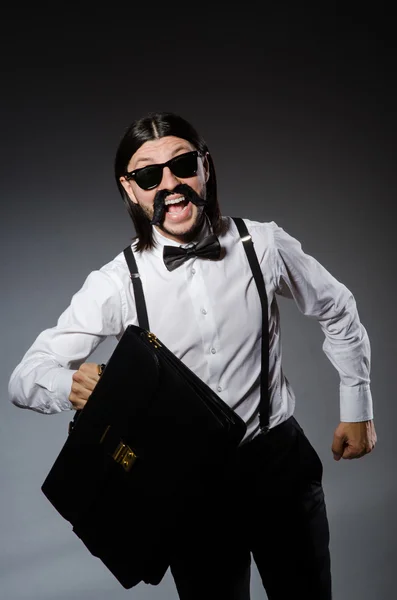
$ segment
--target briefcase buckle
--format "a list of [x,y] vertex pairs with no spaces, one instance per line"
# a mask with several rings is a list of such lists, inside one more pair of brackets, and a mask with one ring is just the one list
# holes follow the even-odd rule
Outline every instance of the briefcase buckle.
[[130,471],[137,458],[136,454],[132,450],[130,447],[122,442],[120,442],[117,447],[112,456],[115,461],[122,466],[125,471],[128,472]]

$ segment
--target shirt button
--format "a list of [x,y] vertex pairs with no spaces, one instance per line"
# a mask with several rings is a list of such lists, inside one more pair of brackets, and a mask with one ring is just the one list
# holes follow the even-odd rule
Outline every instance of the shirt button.
[[191,272],[193,275],[196,273],[196,270],[193,268],[192,267]]
[[218,392],[221,392],[222,391],[222,387],[220,386],[218,386],[217,389]]
[[216,353],[216,349],[215,348],[211,348],[211,353],[214,354]]
[[202,314],[206,315],[207,313],[206,309],[202,308],[201,310]]

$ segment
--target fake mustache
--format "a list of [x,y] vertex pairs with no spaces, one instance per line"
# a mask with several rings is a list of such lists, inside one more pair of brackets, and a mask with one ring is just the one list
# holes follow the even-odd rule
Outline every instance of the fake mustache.
[[151,225],[160,225],[164,219],[166,210],[165,201],[166,197],[172,194],[178,193],[184,196],[186,200],[191,202],[197,206],[203,206],[206,204],[206,200],[200,196],[189,186],[183,183],[184,184],[178,184],[172,191],[164,189],[157,192],[155,196],[153,217],[151,221],[150,220]]

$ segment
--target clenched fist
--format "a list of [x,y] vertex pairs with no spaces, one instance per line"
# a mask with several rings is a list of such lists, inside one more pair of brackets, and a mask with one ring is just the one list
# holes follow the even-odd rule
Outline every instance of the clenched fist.
[[78,370],[73,374],[72,378],[73,380],[69,400],[73,406],[74,409],[78,410],[83,408],[99,380],[100,372],[97,363],[83,363]]
[[359,458],[371,452],[374,448],[377,441],[377,437],[373,420],[361,422],[352,422],[354,423],[344,422],[340,423],[335,431],[332,446],[332,452],[336,461],[340,460],[340,458],[347,459]]

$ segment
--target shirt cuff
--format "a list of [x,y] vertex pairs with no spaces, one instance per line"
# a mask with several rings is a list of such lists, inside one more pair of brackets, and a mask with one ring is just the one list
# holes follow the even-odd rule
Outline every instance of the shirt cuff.
[[340,385],[340,422],[360,422],[374,419],[373,418],[373,407],[371,391],[369,384],[365,384],[352,387]]
[[59,411],[70,410],[73,408],[71,403],[68,399],[71,391],[72,381],[72,377],[76,370],[67,369],[62,367],[56,367],[58,368],[53,368],[46,372],[36,383],[41,387],[46,389],[51,399],[51,404],[58,407]]

